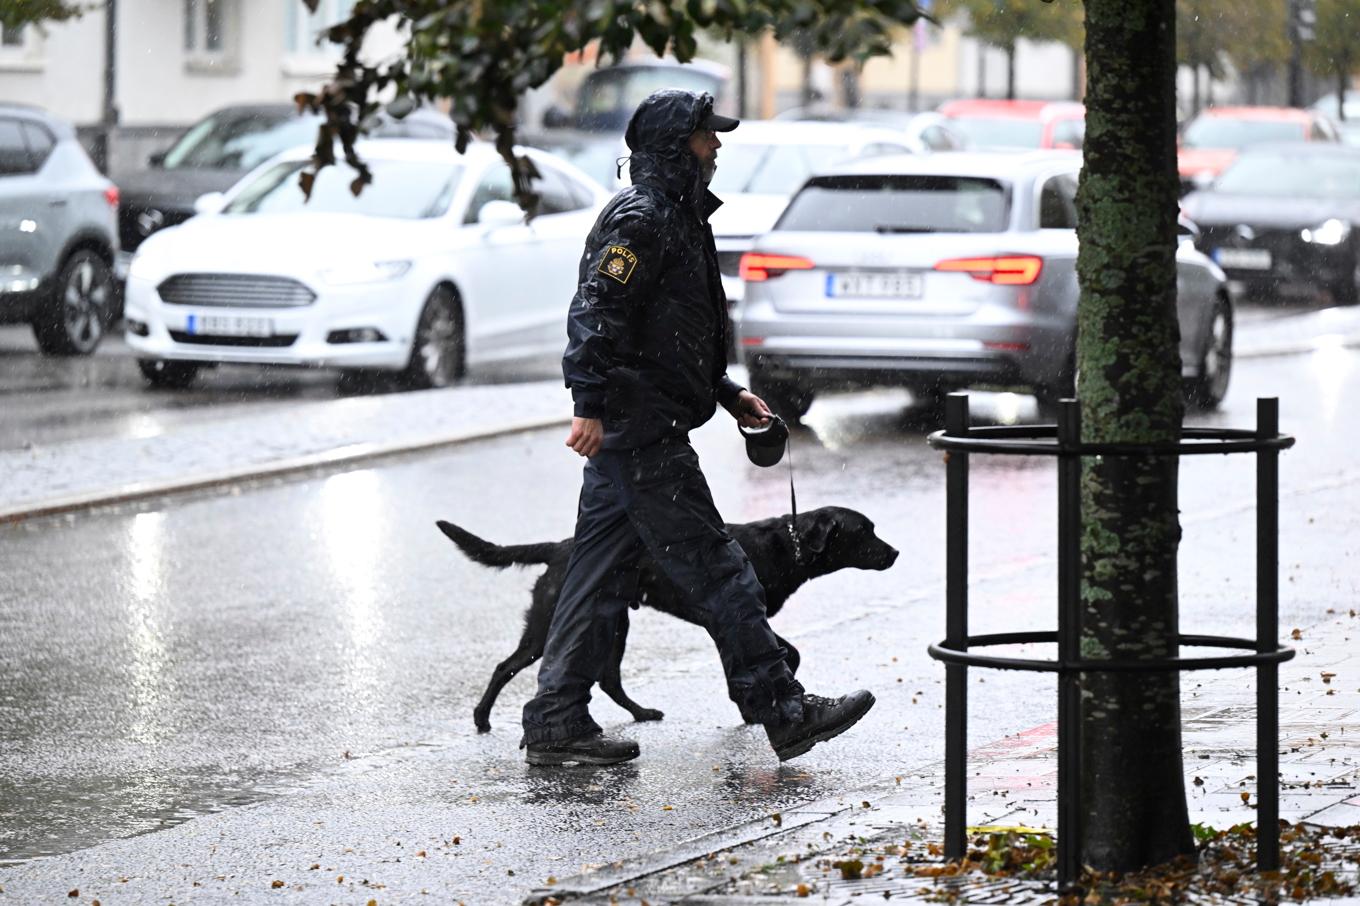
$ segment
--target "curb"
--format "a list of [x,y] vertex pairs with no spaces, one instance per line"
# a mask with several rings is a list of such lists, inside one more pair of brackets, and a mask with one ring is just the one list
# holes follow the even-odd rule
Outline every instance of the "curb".
[[495,427],[454,433],[431,438],[386,444],[353,444],[233,470],[226,470],[192,477],[126,484],[104,490],[34,502],[0,510],[0,525],[21,523],[26,520],[60,515],[98,507],[118,505],[163,496],[210,489],[237,482],[276,477],[319,469],[349,466],[362,462],[417,452],[429,451],[473,441],[491,439],[570,423],[570,416],[554,416],[511,423]]

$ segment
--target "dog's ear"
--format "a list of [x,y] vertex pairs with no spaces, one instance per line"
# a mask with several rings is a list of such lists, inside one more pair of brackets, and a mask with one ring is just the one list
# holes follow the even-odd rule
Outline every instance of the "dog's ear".
[[823,513],[816,516],[811,527],[804,536],[805,544],[808,550],[816,554],[824,553],[831,537],[837,527],[837,522],[833,515]]

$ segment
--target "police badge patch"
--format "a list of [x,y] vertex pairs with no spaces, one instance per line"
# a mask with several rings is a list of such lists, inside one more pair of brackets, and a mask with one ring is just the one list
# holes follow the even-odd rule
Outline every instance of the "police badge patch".
[[602,256],[597,271],[625,285],[631,276],[637,264],[638,259],[629,249],[619,246],[610,246]]

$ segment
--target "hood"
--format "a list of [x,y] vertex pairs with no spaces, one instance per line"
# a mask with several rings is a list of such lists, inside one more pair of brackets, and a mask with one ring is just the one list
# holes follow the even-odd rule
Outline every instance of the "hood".
[[1189,148],[1178,151],[1178,169],[1181,176],[1192,177],[1204,171],[1216,176],[1235,160],[1238,152],[1234,149],[1204,148]]
[[1315,227],[1332,217],[1360,224],[1360,200],[1350,199],[1269,196],[1233,194],[1207,190],[1189,194],[1181,202],[1183,210],[1189,218],[1202,227],[1245,224],[1258,227],[1277,228],[1296,228]]
[[659,188],[675,199],[697,199],[706,193],[701,181],[699,161],[688,148],[688,138],[713,108],[712,95],[675,89],[661,89],[648,96],[635,111],[628,125],[625,137],[630,152],[630,176],[633,184]]
[[245,171],[231,170],[185,168],[142,170],[115,179],[123,203],[146,207],[192,212],[194,201],[203,194],[216,191],[226,191],[242,177]]
[[710,221],[715,236],[734,237],[748,237],[763,234],[772,229],[779,216],[788,205],[789,195],[749,194],[737,194],[726,199],[721,210],[714,213]]
[[405,260],[421,255],[443,231],[429,228],[431,221],[383,219],[350,214],[295,213],[197,216],[180,225],[159,231],[143,243],[141,250],[174,262],[175,270],[306,275],[343,262]]

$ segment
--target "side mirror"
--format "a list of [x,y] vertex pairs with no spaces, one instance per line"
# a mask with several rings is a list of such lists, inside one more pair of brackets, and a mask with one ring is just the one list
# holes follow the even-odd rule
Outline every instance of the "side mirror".
[[148,158],[148,164],[150,168],[159,169],[163,167],[168,152],[164,150],[151,153]]
[[1183,215],[1178,217],[1177,226],[1177,236],[1180,241],[1190,241],[1197,244],[1202,236],[1199,226],[1187,217]]
[[544,127],[552,129],[561,128],[567,128],[570,124],[570,118],[569,114],[557,105],[551,105],[544,113],[542,122]]
[[485,203],[478,211],[477,220],[479,225],[490,228],[498,228],[525,224],[525,212],[515,203],[502,200],[493,200]]
[[198,197],[195,201],[193,206],[196,214],[218,214],[225,208],[225,195],[221,192],[209,192]]

